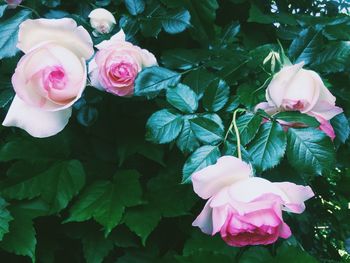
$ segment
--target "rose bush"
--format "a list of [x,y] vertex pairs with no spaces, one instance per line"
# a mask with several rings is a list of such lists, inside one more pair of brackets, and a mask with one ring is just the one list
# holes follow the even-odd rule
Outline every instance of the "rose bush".
[[0,262],[117,262],[187,263],[238,262],[346,262],[350,259],[349,197],[349,118],[348,66],[350,60],[349,15],[350,5],[343,1],[177,0],[34,1],[33,0],[0,2],[0,114],[3,124],[0,130]]

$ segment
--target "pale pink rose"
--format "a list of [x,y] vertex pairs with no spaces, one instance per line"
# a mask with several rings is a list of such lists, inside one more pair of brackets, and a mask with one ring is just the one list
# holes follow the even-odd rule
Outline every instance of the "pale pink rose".
[[258,104],[256,109],[263,109],[269,114],[273,114],[279,111],[299,111],[314,117],[321,123],[320,128],[322,130],[330,137],[334,139],[335,135],[334,131],[329,122],[333,117],[343,112],[343,110],[335,105],[336,98],[329,91],[318,74],[311,70],[306,70],[302,68],[304,63],[300,63],[295,65],[283,67],[273,78],[266,90],[266,98],[267,102]]
[[45,19],[27,20],[20,25],[18,48],[22,50],[25,54],[18,63],[12,81],[16,96],[11,105],[8,113],[3,123],[4,126],[13,126],[21,128],[25,130],[34,137],[48,137],[56,134],[62,130],[66,125],[71,115],[71,107],[81,96],[86,84],[87,77],[86,60],[90,58],[93,54],[93,48],[92,41],[87,31],[80,26],[78,27],[74,20],[66,18],[62,19],[54,20]]
[[109,40],[96,45],[97,49],[99,50],[94,58],[89,64],[89,74],[92,85],[99,89],[105,90],[119,96],[129,96],[133,94],[134,90],[134,82],[139,72],[145,67],[157,65],[156,59],[154,55],[146,50],[134,45],[129,42],[125,41],[125,33],[121,30]]
[[276,242],[279,237],[284,238],[290,237],[291,231],[287,224],[283,222],[282,214],[282,210],[295,213],[302,213],[305,208],[304,202],[315,195],[309,186],[300,186],[290,182],[273,183],[265,179],[256,177],[252,177],[253,172],[248,164],[232,156],[224,156],[219,158],[216,164],[207,167],[193,174],[192,179],[194,189],[197,194],[204,199],[209,199],[206,204],[203,210],[193,223],[193,226],[199,226],[204,233],[214,235],[219,232],[224,241],[229,245],[240,247],[250,245],[266,245]]
[[5,2],[7,3],[9,8],[13,8],[12,9],[17,7],[17,6],[21,4],[22,0],[6,0]]

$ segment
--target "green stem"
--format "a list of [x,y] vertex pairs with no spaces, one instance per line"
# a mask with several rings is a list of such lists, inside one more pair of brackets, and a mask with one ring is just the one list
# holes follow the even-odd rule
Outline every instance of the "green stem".
[[39,18],[41,17],[39,13],[37,11],[30,7],[22,5],[18,5],[17,7],[18,7],[30,10],[31,11]]
[[237,112],[243,112],[246,110],[242,109],[239,108],[235,110],[233,114],[233,124],[236,136],[237,142],[237,149],[238,157],[241,161],[242,160],[241,149],[241,144],[239,131],[237,126],[236,119]]
[[237,113],[241,112],[245,112],[247,110],[239,108],[233,112],[233,117],[230,125],[226,134],[224,138],[224,142],[226,141],[230,132],[232,132],[232,128],[234,129],[237,141],[237,150],[238,158],[242,160],[241,149],[241,145],[240,136],[236,121]]

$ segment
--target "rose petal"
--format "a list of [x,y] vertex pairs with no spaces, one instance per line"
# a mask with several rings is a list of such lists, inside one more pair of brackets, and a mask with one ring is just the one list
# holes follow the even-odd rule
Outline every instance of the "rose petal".
[[[250,202],[256,199],[265,194],[272,194],[280,197],[284,200],[288,200],[288,198],[284,192],[280,188],[269,181],[265,179],[257,177],[253,177],[248,179],[239,181],[234,184],[228,188],[229,195],[231,200],[242,202]],[[217,205],[216,200],[211,203]]]
[[212,210],[209,205],[209,201],[208,201],[201,212],[196,219],[192,224],[192,226],[196,226],[200,228],[202,231],[203,232],[207,234],[212,234],[213,230],[212,215]]
[[280,107],[287,91],[290,83],[296,75],[302,68],[304,64],[302,61],[301,63],[290,66],[286,66],[281,69],[281,71],[276,74],[270,83],[267,89],[266,90],[266,98],[270,106],[273,106]]
[[252,170],[250,166],[246,163],[235,157],[231,156],[223,156],[217,160],[217,163],[209,166],[197,172],[192,175],[192,179],[194,191],[203,199],[207,199],[217,193],[223,188],[232,184],[237,181],[249,178],[252,174]]
[[23,22],[20,27],[17,47],[25,53],[27,53],[35,47],[44,43],[51,42],[64,46],[72,51],[80,58],[89,59],[94,53],[92,40],[89,34],[82,26],[78,26],[74,20],[70,18],[63,18],[61,19],[37,19],[33,20],[29,19]]
[[121,42],[125,42],[126,37],[124,32],[122,28],[120,31],[113,36],[112,35],[111,39],[102,41],[102,42],[94,46],[99,50],[106,49],[110,47],[111,46],[116,45],[116,48],[118,47],[117,45],[121,43]]
[[288,198],[282,198],[284,202],[284,204],[286,208],[283,210],[289,211],[295,213],[301,213],[305,210],[305,206],[304,202],[314,196],[314,194],[312,190],[309,186],[303,186],[288,182],[282,182],[280,183],[272,183],[282,191],[283,191],[285,195]]
[[31,136],[39,138],[49,137],[54,135],[62,131],[67,124],[71,115],[72,109],[68,108],[63,110],[52,112],[45,111],[29,106],[16,95],[12,103],[4,121],[3,120],[3,125],[9,127],[17,127],[26,130]]

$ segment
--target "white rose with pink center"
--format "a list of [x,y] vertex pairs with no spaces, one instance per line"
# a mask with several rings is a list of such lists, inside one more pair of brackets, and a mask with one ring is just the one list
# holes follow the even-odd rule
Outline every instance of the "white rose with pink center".
[[324,131],[328,136],[334,139],[335,135],[334,131],[329,121],[331,119],[335,116],[343,112],[343,110],[335,105],[336,98],[331,93],[324,84],[320,76],[315,71],[303,69],[304,62],[299,64],[283,67],[274,77],[267,88],[266,93],[266,102],[261,103],[256,106],[256,109],[262,109],[271,114],[281,111],[297,111],[315,117],[320,123],[320,129]]
[[21,128],[25,130],[34,137],[48,137],[56,134],[62,130],[67,124],[72,112],[72,106],[80,97],[86,85],[87,77],[86,60],[90,58],[93,54],[93,46],[91,38],[86,30],[82,27],[77,25],[74,19],[64,18],[62,19],[47,19],[27,20],[21,24],[19,32],[19,40],[17,47],[25,53],[18,63],[14,74],[12,77],[12,82],[16,95],[11,105],[7,115],[3,123],[4,126],[13,126]]

